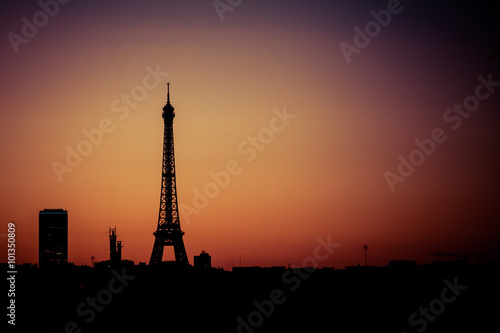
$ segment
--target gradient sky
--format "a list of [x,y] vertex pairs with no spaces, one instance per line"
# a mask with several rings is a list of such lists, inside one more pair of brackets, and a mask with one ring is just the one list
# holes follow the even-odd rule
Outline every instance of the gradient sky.
[[[368,243],[368,264],[383,265],[392,259],[412,259],[420,263],[431,262],[430,252],[483,253],[485,260],[500,260],[499,196],[500,86],[454,131],[442,114],[475,92],[480,75],[500,82],[500,55],[500,31],[497,8],[493,1],[401,1],[401,10],[348,64],[339,45],[343,42],[354,45],[355,29],[373,20],[370,11],[387,9],[388,1],[244,1],[220,19],[211,1],[69,1],[16,53],[7,36],[11,32],[21,35],[25,16],[30,22],[41,8],[36,1],[5,1],[1,2],[1,111],[0,134],[2,149],[0,164],[2,233],[6,233],[6,224],[13,219],[17,224],[17,262],[38,262],[38,211],[47,208],[63,208],[69,211],[69,261],[79,264],[109,259],[108,226],[117,227],[118,239],[123,241],[123,258],[149,262],[158,218],[161,172],[163,121],[160,114],[166,100],[166,82],[171,82],[171,101],[176,110],[174,126],[179,203],[192,208],[196,192],[212,181],[209,173],[224,170],[229,161],[237,161],[241,171],[196,215],[180,215],[189,261],[203,250],[211,253],[213,265],[229,269],[241,259],[243,265],[301,265],[305,258],[313,255],[318,236],[342,244],[321,266],[341,267],[363,262],[363,245]],[[413,140],[430,138],[434,128],[442,128],[448,137],[403,183],[397,183],[393,192],[384,177],[386,171],[397,173],[399,154],[406,158],[417,148]],[[75,149],[85,138],[81,131],[97,129],[102,119],[109,119],[113,128],[81,163],[59,181],[51,163],[65,163],[67,145]],[[269,126],[274,109],[296,115],[250,162],[237,148]],[[170,74],[126,115],[113,109],[112,102],[142,85],[149,66]],[[6,261],[5,238],[1,238],[0,262]],[[164,259],[173,258],[173,250],[166,248]]]

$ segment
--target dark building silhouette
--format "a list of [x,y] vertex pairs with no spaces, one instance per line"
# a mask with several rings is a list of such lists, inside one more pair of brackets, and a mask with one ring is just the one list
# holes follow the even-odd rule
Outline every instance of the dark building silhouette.
[[107,269],[112,268],[123,267],[128,266],[126,267],[134,266],[134,262],[130,260],[122,259],[122,241],[117,240],[117,231],[116,227],[113,228],[109,227],[110,254],[109,260],[106,260],[95,263],[94,267],[98,269]]
[[392,268],[412,268],[416,267],[416,262],[412,260],[389,260],[387,267]]
[[210,269],[211,267],[211,256],[207,253],[204,251],[203,250],[199,256],[194,256],[194,268],[199,270],[203,270]]
[[121,247],[122,249],[121,241],[117,241],[116,227],[114,228],[109,227],[110,249],[110,261],[112,265],[114,265],[118,264],[122,261],[121,254]]
[[39,264],[40,268],[46,268],[52,266],[59,266],[67,264],[68,260],[68,214],[66,210],[60,209],[45,209],[39,212]]

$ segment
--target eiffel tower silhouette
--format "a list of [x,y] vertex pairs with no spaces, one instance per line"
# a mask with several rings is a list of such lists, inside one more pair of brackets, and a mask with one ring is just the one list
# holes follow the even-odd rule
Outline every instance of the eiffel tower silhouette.
[[176,184],[175,162],[174,153],[173,120],[175,116],[174,108],[170,103],[169,83],[167,83],[167,104],[163,107],[164,130],[162,176],[159,215],[157,229],[154,233],[155,240],[149,264],[153,265],[161,263],[165,246],[174,246],[175,262],[186,267],[189,264],[183,240],[184,232],[180,229]]

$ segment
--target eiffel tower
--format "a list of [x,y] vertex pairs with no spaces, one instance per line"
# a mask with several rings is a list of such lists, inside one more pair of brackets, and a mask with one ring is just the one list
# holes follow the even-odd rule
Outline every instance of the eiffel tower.
[[183,240],[184,232],[181,230],[180,225],[177,198],[174,151],[173,120],[175,116],[174,108],[170,103],[169,83],[167,83],[167,103],[164,107],[162,116],[164,120],[163,162],[162,165],[162,177],[159,216],[156,233],[154,231],[155,240],[149,264],[153,265],[161,263],[165,246],[173,246],[175,257],[175,262],[180,265],[185,266],[189,264]]

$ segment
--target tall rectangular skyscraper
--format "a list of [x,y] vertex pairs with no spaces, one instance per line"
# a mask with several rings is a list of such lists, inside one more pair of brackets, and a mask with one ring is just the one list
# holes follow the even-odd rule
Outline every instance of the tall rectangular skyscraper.
[[68,261],[68,214],[66,210],[60,209],[45,209],[39,212],[39,268],[46,268],[52,266],[65,265]]

